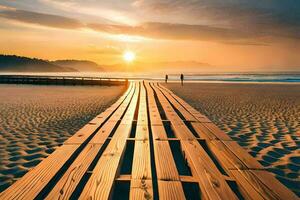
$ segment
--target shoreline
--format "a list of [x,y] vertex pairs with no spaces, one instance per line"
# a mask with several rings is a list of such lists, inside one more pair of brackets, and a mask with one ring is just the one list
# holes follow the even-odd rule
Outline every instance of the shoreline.
[[[283,73],[275,74],[265,74],[239,73],[235,74],[227,73],[221,74],[184,74],[185,80],[186,83],[190,82],[227,83],[248,83],[261,84],[265,83],[280,84],[300,84],[300,74],[287,74]],[[85,72],[83,73],[0,73],[0,78],[5,76],[28,77],[42,77],[55,78],[55,77],[60,79],[64,77],[67,78],[74,78],[92,80],[103,79],[101,80],[109,79],[117,81],[118,80],[144,80],[164,82],[165,78],[165,74],[161,73],[125,73],[103,72],[99,73],[95,72]],[[180,82],[179,74],[169,74],[169,78],[168,82]]]
[[[299,85],[300,83],[300,82],[265,82],[259,81],[261,82],[251,81],[246,82],[248,81],[209,81],[193,80],[186,80],[185,79],[184,84],[193,83],[221,83],[221,84],[225,83],[232,84],[284,84]],[[180,83],[179,79],[178,81],[175,81],[171,80],[173,81],[168,81],[168,83]],[[166,83],[163,81],[158,81],[158,82],[162,83]]]

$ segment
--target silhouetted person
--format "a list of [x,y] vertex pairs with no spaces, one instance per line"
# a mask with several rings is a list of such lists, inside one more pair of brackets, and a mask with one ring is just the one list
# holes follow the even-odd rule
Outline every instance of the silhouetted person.
[[183,86],[184,75],[182,74],[180,75],[181,85]]
[[168,75],[165,75],[165,83],[169,82],[168,81]]

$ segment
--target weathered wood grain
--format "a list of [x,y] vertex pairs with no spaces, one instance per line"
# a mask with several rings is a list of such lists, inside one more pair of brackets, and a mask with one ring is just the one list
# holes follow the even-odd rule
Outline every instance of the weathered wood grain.
[[153,193],[152,180],[139,179],[135,179],[131,181],[130,190],[130,199],[133,200],[152,200],[153,198]]
[[46,199],[50,200],[55,199],[70,199],[70,198],[76,187],[85,173],[102,146],[102,144],[88,144],[68,169],[66,172],[51,191],[47,197]]
[[[167,139],[167,135],[163,126],[161,120],[157,106],[154,97],[153,90],[150,88],[149,83],[145,83],[148,94],[148,107],[150,116],[150,120],[154,150],[155,164],[158,183],[158,191],[160,199],[185,199],[184,193],[179,177],[179,176],[174,160],[168,141],[161,141],[159,140]],[[155,120],[155,123],[152,123],[151,120]],[[151,117],[151,113],[156,115]],[[158,120],[161,123],[157,123]]]
[[204,126],[212,133],[220,140],[226,141],[230,140],[228,141],[232,140],[228,135],[214,124],[212,123],[202,123],[203,127]]
[[148,96],[148,100],[149,118],[151,125],[157,125],[162,126],[163,124],[158,108],[156,104],[156,103],[153,90],[152,89],[150,86],[149,82],[146,82],[145,86],[147,91]]
[[236,195],[233,192],[228,185],[222,174],[219,171],[205,151],[200,145],[193,134],[192,134],[187,127],[182,124],[178,123],[181,119],[176,113],[160,90],[159,91],[155,85],[153,85],[155,91],[169,120],[174,127],[174,131],[177,137],[181,140],[182,148],[185,153],[193,172],[193,175],[197,176],[201,190],[205,198],[212,199],[237,199]]
[[159,84],[157,84],[159,87],[173,96],[173,98],[174,98],[183,106],[195,117],[196,117],[199,122],[211,122],[206,116],[202,114],[187,103],[179,97],[176,95],[171,91],[165,87]]
[[0,194],[0,199],[2,200],[25,199],[23,200],[33,199],[37,196],[48,183],[62,167],[78,147],[78,145],[65,145],[58,148],[51,154],[34,168],[27,173],[6,190]]
[[275,178],[272,174],[266,171],[262,170],[230,170],[230,174],[237,180],[237,183],[240,188],[241,192],[246,199],[265,199],[286,200],[284,199],[294,200],[299,199],[298,197],[284,186],[277,180]]
[[143,140],[145,141],[136,141],[135,144],[133,161],[132,170],[132,179],[135,180],[142,180],[142,179],[146,180],[150,180],[152,179],[151,170],[150,150],[149,140]]
[[186,199],[183,190],[182,185],[180,181],[163,181],[159,180],[158,182],[159,192],[159,198],[162,200],[171,200],[169,199],[176,200],[182,200]]
[[167,181],[178,181],[180,180],[179,176],[173,157],[168,141],[154,141],[154,149],[155,159],[157,178],[158,180]]
[[115,179],[117,177],[120,163],[124,152],[124,148],[126,143],[126,139],[127,139],[130,133],[132,124],[127,123],[132,121],[134,117],[139,92],[138,91],[137,82],[136,84],[136,91],[122,121],[124,121],[124,124],[120,124],[107,147],[100,158],[93,171],[91,176],[85,186],[80,196],[80,199],[108,199],[111,195],[111,194]]
[[197,121],[197,119],[184,107],[168,92],[164,92],[162,88],[158,85],[157,86],[157,87],[164,95],[177,110],[182,114],[186,121]]
[[102,145],[107,139],[110,134],[116,125],[118,120],[120,120],[122,115],[130,102],[131,98],[133,94],[133,90],[131,90],[129,94],[121,102],[121,106],[116,107],[116,110],[109,119],[113,118],[113,120],[106,123],[98,130],[96,134],[71,165],[49,194],[46,199],[69,199],[79,183],[82,178],[87,171],[89,167],[99,152]]
[[[224,179],[231,181],[236,181],[239,188],[238,189],[242,194],[245,199],[298,199],[297,196],[290,191],[284,186],[270,173],[251,156],[235,142],[225,133],[203,115],[193,108],[183,100],[166,88],[160,85],[156,86],[170,95],[164,95],[169,98],[173,97],[178,103],[169,100],[181,113],[184,117],[186,115],[185,111],[176,107],[182,106],[197,119],[200,123],[191,122],[191,124],[198,136],[206,141],[208,147],[214,156],[229,175],[230,177]],[[193,166],[201,166],[199,163]],[[176,128],[174,128],[174,129],[176,133]],[[186,141],[182,142],[186,144]],[[206,188],[205,191],[210,188]]]
[[[125,94],[120,97],[120,99],[109,108],[95,118],[89,123],[82,128],[72,136],[63,143],[66,144],[81,144],[86,141],[86,139],[92,135],[99,127],[101,125],[106,121],[109,117],[120,105],[122,106],[122,101],[123,103],[124,99],[128,101],[128,99],[130,100],[130,98],[127,98],[131,93],[132,96],[133,92],[133,87],[131,83],[128,89],[125,93]],[[117,120],[119,119],[121,115],[120,113],[116,113],[110,120],[113,121],[114,119]],[[123,106],[126,108],[126,107],[125,103]]]
[[130,199],[153,199],[152,182],[151,162],[150,151],[149,133],[147,112],[146,93],[145,88],[143,84],[141,84],[139,103],[139,109],[137,119],[137,125],[135,138],[136,138],[134,150],[133,162],[132,167],[132,171],[130,191]]

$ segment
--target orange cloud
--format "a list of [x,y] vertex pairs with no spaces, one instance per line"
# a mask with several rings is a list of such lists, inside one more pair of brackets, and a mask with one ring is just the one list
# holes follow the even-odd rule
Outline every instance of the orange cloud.
[[251,29],[227,28],[208,25],[197,25],[173,23],[147,22],[136,26],[96,23],[83,23],[79,20],[62,16],[28,11],[9,8],[1,6],[0,9],[0,17],[21,22],[56,28],[69,29],[89,28],[95,31],[104,32],[117,35],[120,34],[125,35],[140,36],[157,39],[178,40],[189,40],[212,41],[238,45],[266,45],[271,42],[270,38],[277,38],[275,37],[285,38],[300,39],[299,35],[294,33],[294,29],[290,30],[286,28],[283,30],[279,27],[274,26],[274,28],[253,30]]
[[78,20],[65,17],[56,15],[46,14],[28,11],[23,10],[11,9],[6,9],[0,8],[0,17],[12,20],[14,20],[26,23],[36,24],[44,26],[52,27],[56,28],[73,29],[82,28],[84,25],[79,21]]

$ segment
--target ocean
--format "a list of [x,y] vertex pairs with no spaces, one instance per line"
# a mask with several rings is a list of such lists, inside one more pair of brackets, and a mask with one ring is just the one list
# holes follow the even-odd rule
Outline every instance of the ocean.
[[[201,81],[208,82],[249,82],[272,83],[300,83],[300,72],[283,72],[281,73],[208,73],[204,74],[196,73],[184,73],[184,81],[195,82]],[[161,81],[165,79],[166,74],[158,73],[140,73],[118,72],[89,72],[55,73],[12,73],[6,72],[8,73],[0,73],[0,75],[32,75],[51,76],[55,75],[56,76],[67,76],[90,77],[115,78],[141,79],[145,79]],[[175,81],[175,82],[180,80],[180,74],[169,74],[169,81]]]

